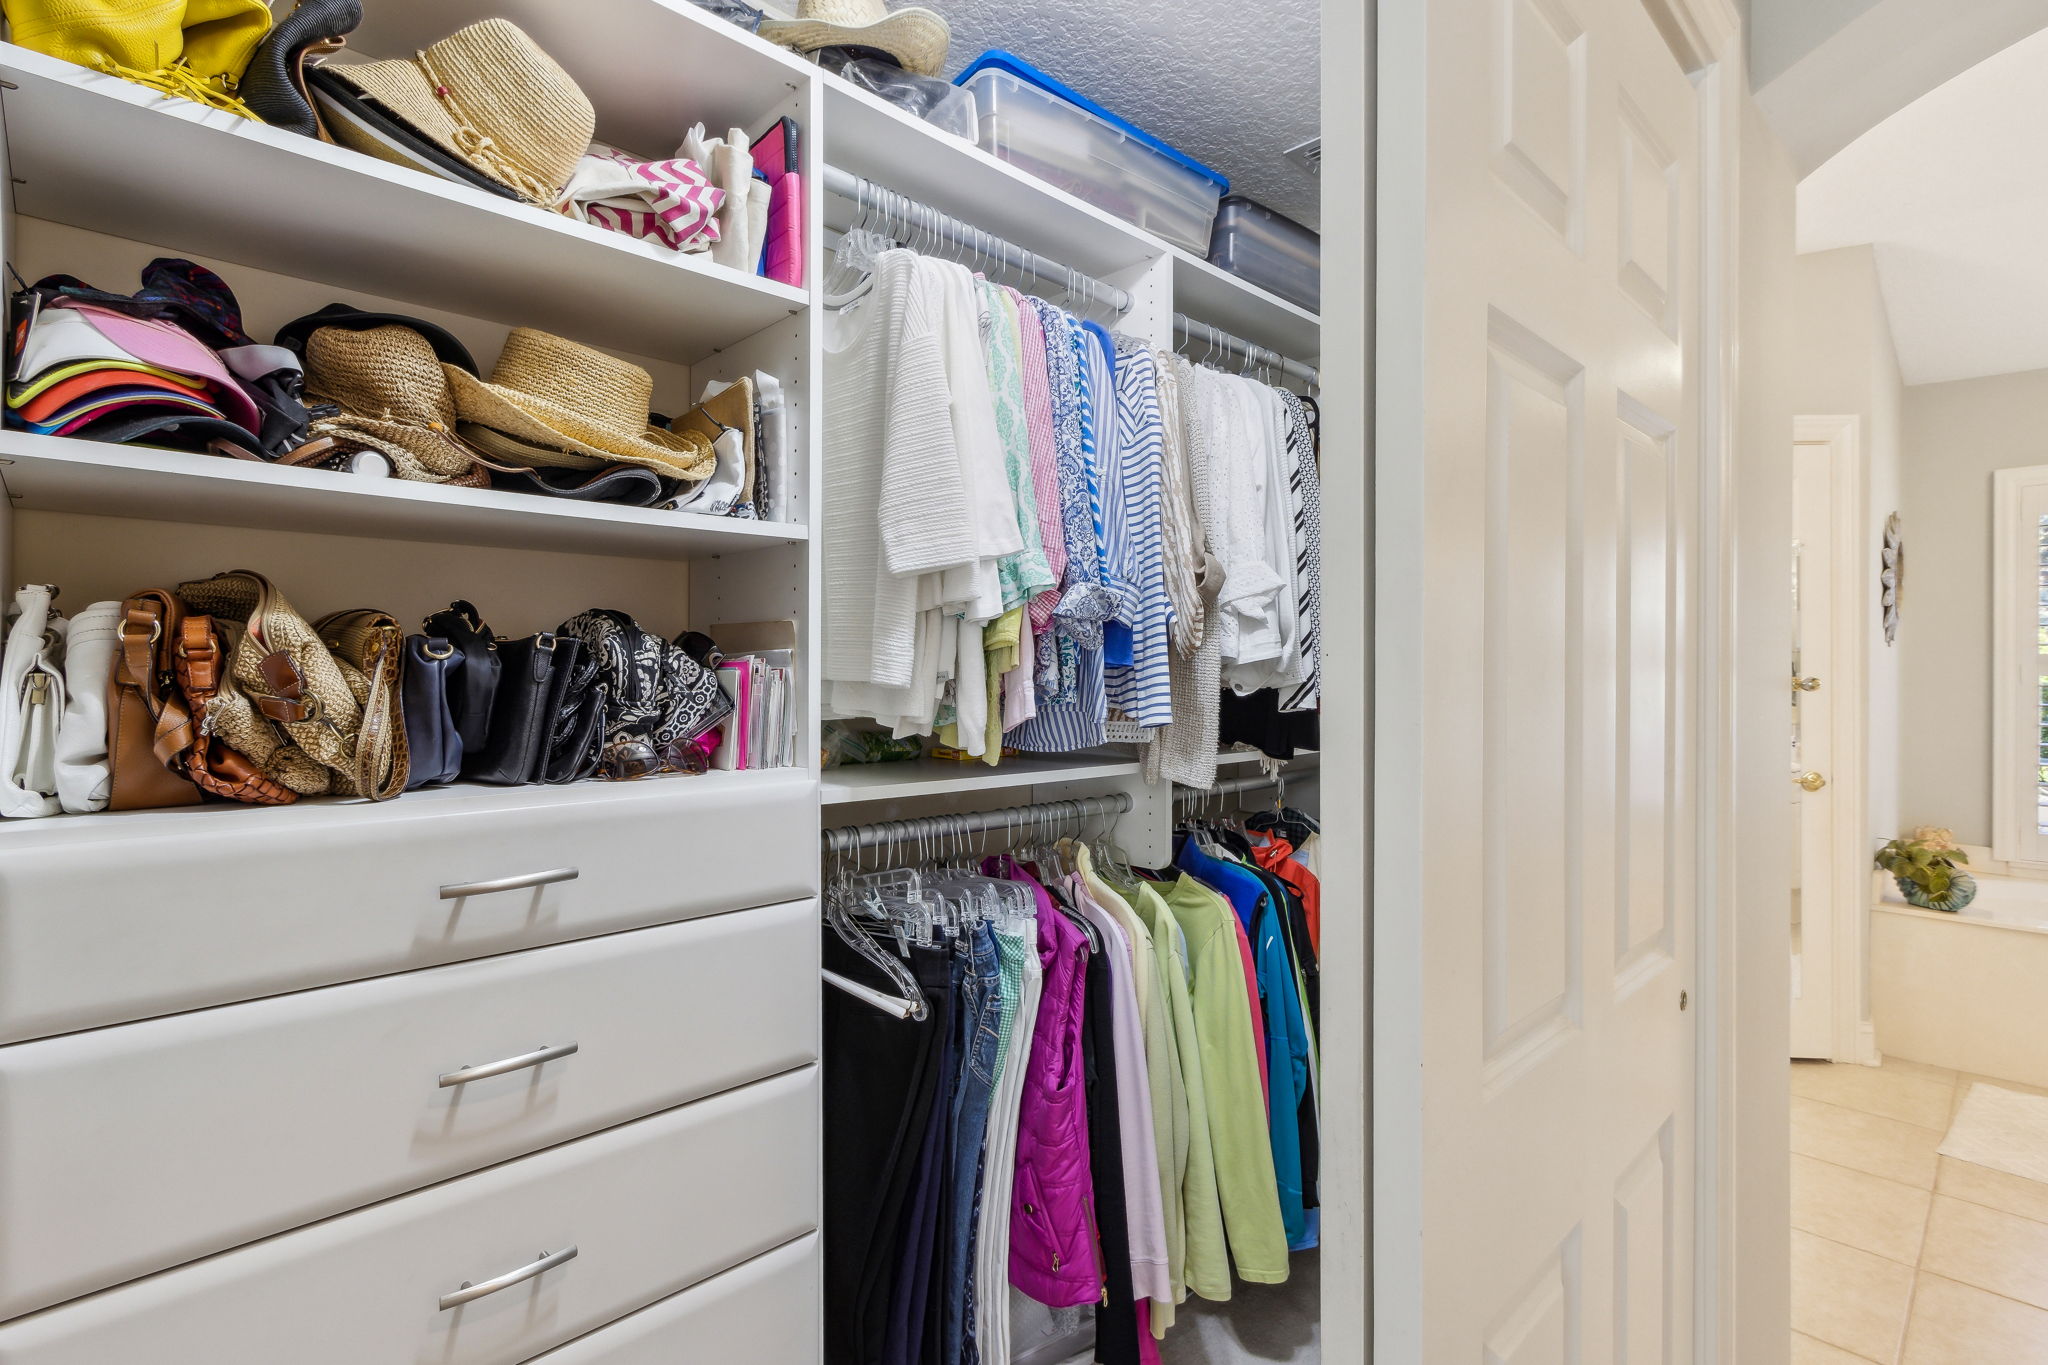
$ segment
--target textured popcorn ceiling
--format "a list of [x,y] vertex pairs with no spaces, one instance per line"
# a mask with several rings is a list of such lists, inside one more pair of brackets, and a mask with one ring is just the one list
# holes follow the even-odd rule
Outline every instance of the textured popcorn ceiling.
[[1319,226],[1318,180],[1283,159],[1284,151],[1319,134],[1319,9],[1317,0],[924,0],[949,20],[953,34],[949,78],[985,49],[1005,48],[1228,178],[1235,193],[1242,193],[1311,226]]

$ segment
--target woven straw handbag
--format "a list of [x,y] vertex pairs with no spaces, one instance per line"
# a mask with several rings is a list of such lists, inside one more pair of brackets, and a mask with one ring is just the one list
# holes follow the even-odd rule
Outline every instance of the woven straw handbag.
[[[190,609],[213,616],[227,638],[231,660],[228,681],[208,708],[208,724],[268,776],[302,795],[361,795],[380,800],[403,789],[402,758],[396,788],[389,783],[390,726],[398,714],[395,641],[387,661],[364,654],[374,670],[366,674],[359,662],[337,658],[323,637],[264,576],[239,569],[181,585],[177,592]],[[369,751],[363,751],[366,713],[371,718]]]

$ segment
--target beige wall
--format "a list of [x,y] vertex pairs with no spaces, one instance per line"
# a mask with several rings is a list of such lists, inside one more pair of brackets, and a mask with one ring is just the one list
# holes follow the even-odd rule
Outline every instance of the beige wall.
[[[1892,512],[1901,510],[1903,387],[1880,291],[1872,248],[1861,246],[1799,256],[1796,279],[1798,353],[1795,374],[1795,403],[1801,416],[1859,416],[1868,500],[1857,567],[1874,581],[1879,571],[1883,525]],[[1901,790],[1899,738],[1901,659],[1910,639],[1910,627],[1902,625],[1898,645],[1886,645],[1873,600],[1867,677],[1865,779],[1867,834],[1879,842],[1894,836],[1900,825]]]
[[1903,603],[1902,826],[1950,826],[1966,843],[1992,843],[1990,751],[1992,694],[1991,584],[1992,472],[1998,469],[2048,463],[2048,370],[1913,387],[1906,391],[1903,533],[1907,551],[1907,577]]
[[1719,1202],[1731,1211],[1733,1233],[1722,1245],[1724,1282],[1734,1286],[1732,1339],[1724,1340],[1721,1358],[1756,1365],[1785,1362],[1789,1320],[1789,1102],[1783,1079],[1789,1032],[1789,903],[1794,851],[1786,820],[1786,680],[1790,627],[1791,452],[1797,364],[1794,171],[1788,154],[1754,105],[1744,100],[1738,254],[1740,276],[1735,493],[1730,515],[1735,554],[1732,761],[1737,772],[1727,860],[1741,870],[1730,898],[1733,971],[1718,1008],[1733,1020],[1734,1046],[1722,1048],[1724,1166]]

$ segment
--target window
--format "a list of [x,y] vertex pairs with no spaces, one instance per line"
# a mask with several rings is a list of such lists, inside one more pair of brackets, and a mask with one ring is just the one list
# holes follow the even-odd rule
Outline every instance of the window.
[[1993,795],[1994,855],[2003,860],[2048,868],[2048,465],[1999,471],[1995,474]]

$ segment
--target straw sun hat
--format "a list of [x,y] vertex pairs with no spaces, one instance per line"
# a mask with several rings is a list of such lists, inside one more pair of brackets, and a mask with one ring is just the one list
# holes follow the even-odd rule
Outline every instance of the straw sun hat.
[[760,36],[805,54],[825,47],[848,46],[872,48],[890,55],[907,71],[936,78],[944,66],[950,42],[948,21],[930,9],[910,6],[890,13],[882,0],[799,0],[795,20],[765,20],[759,27]]
[[[669,431],[649,425],[652,378],[643,368],[554,335],[528,328],[512,329],[488,383],[457,367],[443,366],[465,431],[472,423],[511,439],[486,446],[493,455],[529,464],[572,462],[546,459],[546,454],[563,452],[601,462],[641,464],[668,478],[696,481],[711,475],[716,463],[712,445],[698,433]],[[477,432],[465,437],[477,443]]]
[[455,402],[432,341],[410,327],[394,323],[359,330],[326,325],[310,332],[304,345],[307,396],[340,406],[342,415],[314,421],[314,434],[334,437],[348,447],[368,447],[389,456],[399,477],[418,481],[478,484],[486,479],[457,435]]
[[329,65],[324,67],[440,147],[531,202],[551,207],[558,201],[595,133],[595,109],[573,79],[513,23],[495,18],[474,23],[416,53],[413,58]]

